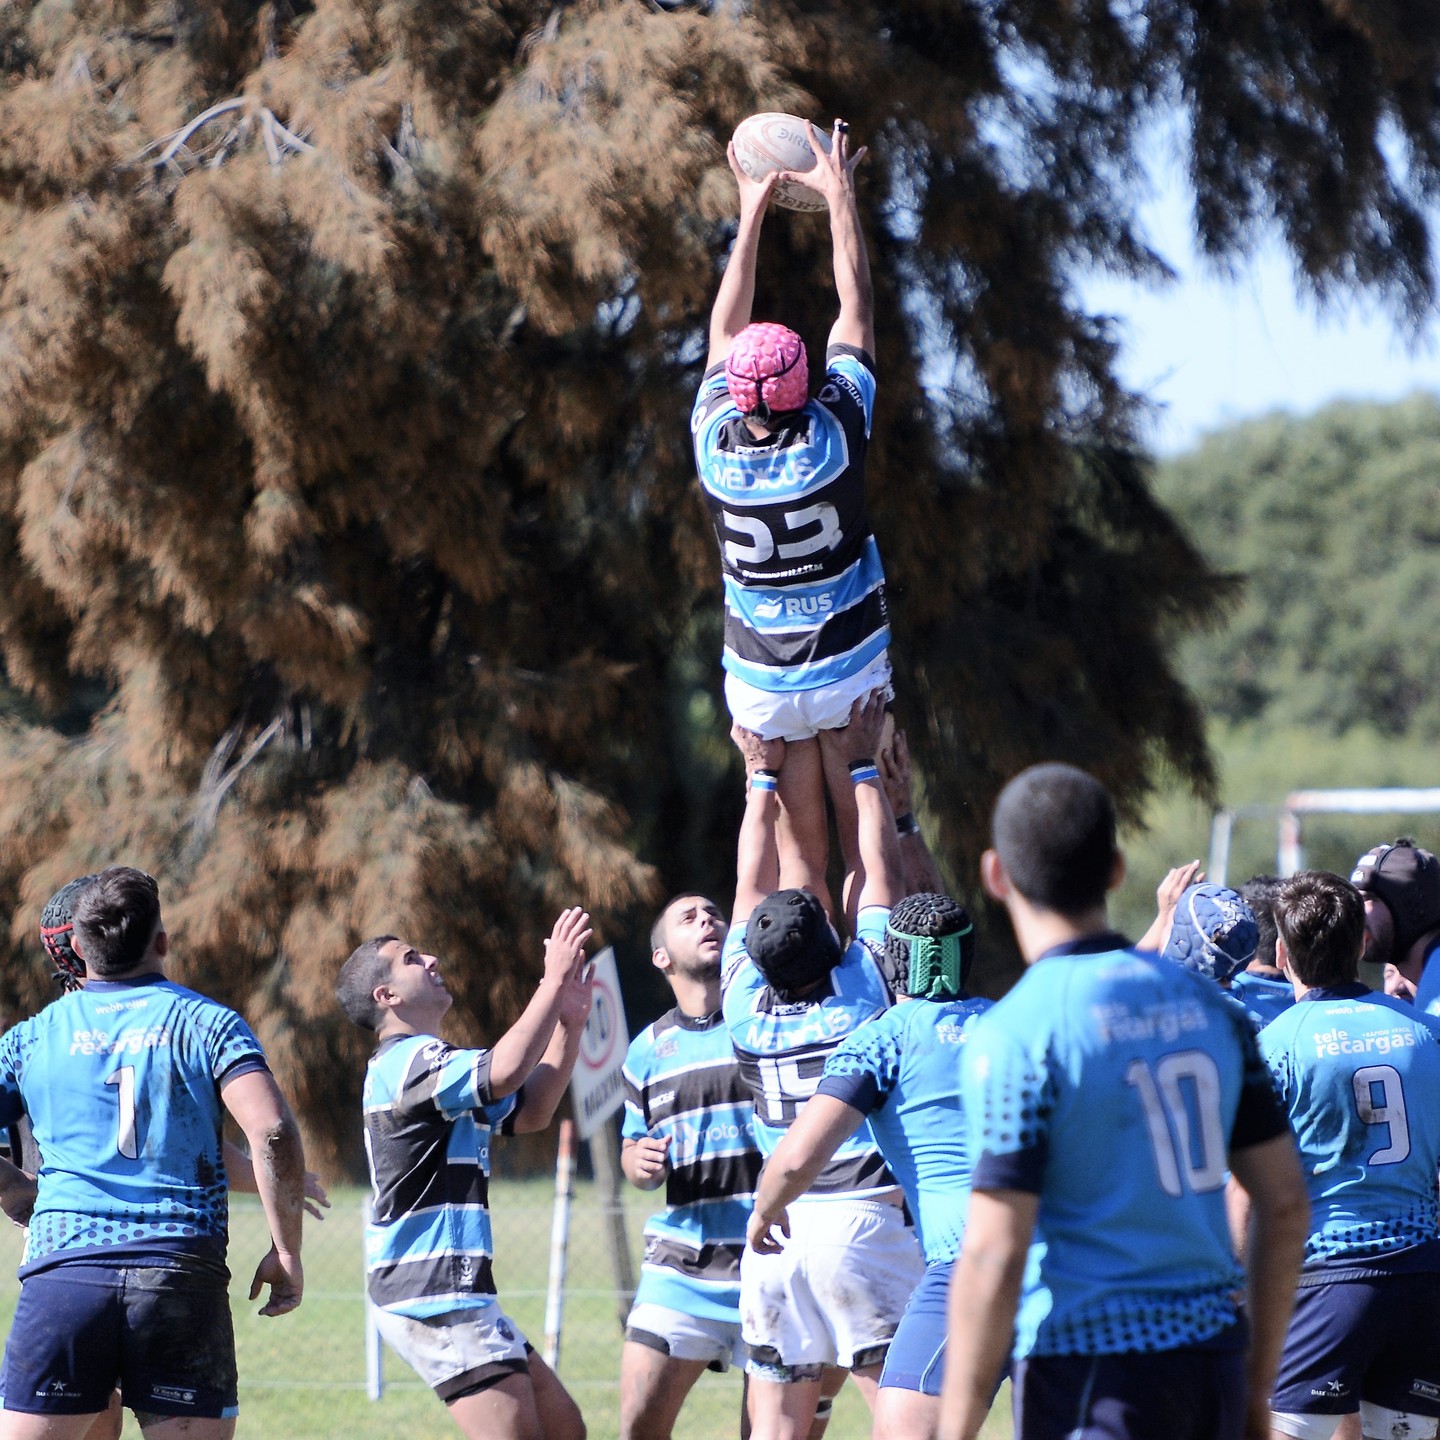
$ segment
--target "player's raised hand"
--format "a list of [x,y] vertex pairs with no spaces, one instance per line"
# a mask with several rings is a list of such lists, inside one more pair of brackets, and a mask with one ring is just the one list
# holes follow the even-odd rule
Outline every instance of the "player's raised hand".
[[913,812],[913,774],[905,732],[897,728],[888,744],[884,744],[875,758],[892,811],[897,817]]
[[582,1029],[591,1013],[595,980],[594,963],[581,963],[570,974],[563,984],[558,1020],[560,1025],[569,1030]]
[[753,1210],[747,1223],[747,1244],[759,1254],[779,1254],[783,1249],[783,1240],[773,1233],[777,1226],[782,1239],[790,1238],[790,1229],[787,1210],[783,1208],[774,1216],[762,1214],[758,1207]]
[[248,1297],[252,1301],[259,1297],[264,1286],[269,1285],[269,1300],[258,1312],[262,1316],[277,1316],[290,1312],[301,1304],[304,1286],[303,1268],[299,1256],[282,1254],[273,1246],[261,1261],[254,1274]]
[[1169,870],[1157,889],[1156,895],[1158,912],[1166,915],[1173,914],[1183,893],[1191,885],[1204,880],[1204,873],[1201,861],[1197,859]]
[[824,133],[812,125],[817,134],[811,146],[816,162],[811,170],[803,172],[781,171],[776,180],[796,182],[819,192],[833,211],[837,205],[852,203],[854,196],[854,172],[869,150],[863,146],[851,154],[848,123],[838,117],[833,124],[828,152],[818,139]]
[[548,980],[563,983],[576,974],[585,960],[585,947],[592,935],[589,914],[576,905],[561,912],[544,944],[545,952],[544,978]]
[[778,774],[784,764],[785,742],[779,738],[766,740],[757,733],[735,723],[730,731],[732,740],[741,753],[746,769],[747,783],[756,770],[763,769]]
[[852,704],[847,724],[834,732],[844,760],[848,763],[864,760],[874,761],[880,750],[886,718],[886,697],[883,689],[876,689],[866,696],[856,699]]
[[778,172],[770,172],[759,180],[753,179],[745,173],[741,166],[732,140],[727,147],[727,158],[738,185],[741,214],[764,211],[779,178]]

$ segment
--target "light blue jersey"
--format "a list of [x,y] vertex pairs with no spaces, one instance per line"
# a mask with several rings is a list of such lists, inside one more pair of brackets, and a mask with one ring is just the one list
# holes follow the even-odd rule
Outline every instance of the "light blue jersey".
[[[856,939],[847,947],[839,963],[813,993],[796,1002],[783,1002],[769,986],[744,949],[744,925],[733,925],[727,935],[722,962],[725,977],[723,1016],[746,1084],[755,1103],[755,1136],[763,1156],[771,1156],[802,1105],[817,1089],[829,1057],[849,1034],[893,1004],[893,996],[876,955],[882,951],[889,908],[867,907],[859,912]],[[843,1143],[807,1193],[811,1198],[862,1198],[894,1190],[897,1181],[881,1157],[868,1121]]]
[[1293,985],[1287,980],[1279,980],[1242,971],[1231,979],[1231,988],[1261,1029],[1294,1005]]
[[624,1067],[626,1098],[622,1134],[625,1139],[669,1138],[664,1210],[650,1218],[645,1227],[645,1254],[635,1303],[652,1303],[693,1316],[739,1324],[739,1265],[760,1166],[753,1130],[753,1107],[720,1013],[702,1018],[687,1016],[677,1007],[646,1028],[630,1044]]
[[724,364],[711,367],[704,375],[692,415],[695,458],[703,494],[720,549],[726,605],[723,665],[729,672],[760,691],[785,692],[815,689],[856,675],[887,649],[889,630],[884,574],[864,498],[864,462],[875,399],[875,379],[869,357],[851,346],[831,345],[821,393],[764,440],[753,438],[729,395]]
[[1440,1025],[1409,1005],[1356,983],[1311,991],[1261,1034],[1260,1049],[1278,1084],[1298,1141],[1311,1204],[1311,1231],[1305,1251],[1305,1269],[1355,1271],[1358,1262],[1377,1259],[1435,1240],[1440,1223],[1436,1173],[1440,1171]]
[[994,1003],[981,997],[941,1001],[907,999],[859,1028],[829,1057],[817,1093],[831,1095],[867,1115],[882,1154],[901,1185],[913,1216],[927,1265],[952,1260],[959,1251],[970,1194],[971,1156],[960,1096],[960,1053],[979,1019]]
[[1431,1017],[1440,1017],[1440,939],[1427,952],[1423,962],[1423,967],[1414,1002],[1416,1009]]
[[1243,1278],[1231,1248],[1224,1201],[1229,1152],[1285,1134],[1287,1124],[1244,1015],[1211,981],[1155,956],[1129,949],[1119,935],[1103,934],[1052,949],[974,1027],[962,1054],[962,1096],[975,1154],[973,1190],[1016,1190],[1039,1195],[1039,1212],[1016,1321],[1016,1357],[1151,1352],[1201,1344],[1244,1344],[1237,1322]]
[[144,1257],[186,1254],[224,1258],[229,1194],[222,1156],[222,1083],[267,1067],[260,1045],[242,1018],[228,1007],[155,974],[122,982],[88,981],[84,988],[63,996],[0,1037],[0,1127],[28,1113],[43,1161],[20,1276],[72,1259],[97,1258],[143,1264]]
[[431,1035],[395,1035],[381,1042],[368,1066],[363,1091],[365,1139],[373,1186],[372,1217],[364,1235],[368,1294],[377,1308],[415,1318],[485,1307],[495,1302],[492,1231],[488,1207],[489,1149],[492,1132],[513,1125],[518,1095],[492,1100],[489,1082],[490,1050],[457,1049]]

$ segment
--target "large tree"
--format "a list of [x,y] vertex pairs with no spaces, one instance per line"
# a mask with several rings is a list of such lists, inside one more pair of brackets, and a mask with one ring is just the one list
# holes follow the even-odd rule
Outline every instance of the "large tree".
[[[118,855],[160,871],[183,971],[255,1018],[325,1163],[346,1162],[361,1041],[334,1019],[329,980],[360,935],[398,926],[452,957],[469,1034],[490,1032],[514,1010],[551,913],[578,895],[614,930],[665,885],[723,883],[736,814],[714,694],[718,581],[689,471],[686,414],[734,199],[722,142],[741,116],[763,108],[845,116],[872,147],[863,194],[879,293],[881,405],[870,470],[876,520],[893,585],[899,687],[944,853],[968,867],[996,786],[1023,762],[1060,755],[1093,767],[1133,810],[1163,761],[1202,788],[1211,779],[1198,711],[1167,659],[1174,635],[1215,615],[1226,591],[1151,496],[1108,324],[1078,307],[1071,277],[1087,266],[1164,279],[1134,220],[1143,135],[1160,110],[1186,109],[1200,238],[1216,258],[1238,255],[1273,217],[1313,287],[1369,285],[1412,319],[1432,300],[1427,207],[1440,183],[1439,26],[1431,3],[960,3],[842,0],[655,10],[637,0],[318,0],[14,0],[0,10],[0,640],[8,680],[38,709],[0,734],[0,892],[12,913],[11,1007],[43,998],[30,940],[39,903],[68,875]],[[758,308],[820,340],[832,311],[824,221],[777,214],[766,227]]]

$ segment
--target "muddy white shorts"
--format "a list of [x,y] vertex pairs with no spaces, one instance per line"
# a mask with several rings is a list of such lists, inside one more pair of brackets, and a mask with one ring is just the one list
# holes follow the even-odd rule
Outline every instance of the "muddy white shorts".
[[899,1206],[877,1201],[801,1200],[788,1207],[791,1235],[778,1255],[760,1254],[747,1247],[741,1261],[741,1318],[750,1374],[786,1383],[817,1378],[825,1365],[855,1368],[881,1363],[924,1267],[919,1245]]
[[849,677],[816,688],[786,692],[761,690],[727,672],[725,678],[725,696],[733,721],[767,739],[799,740],[814,737],[819,731],[846,726],[853,702],[883,688],[887,702],[893,699],[892,674],[887,651],[882,651],[865,669]]
[[442,1400],[448,1402],[484,1390],[510,1374],[527,1373],[531,1348],[523,1334],[495,1303],[484,1307],[462,1309],[435,1316],[419,1318],[395,1314],[376,1308],[372,1312],[379,1332],[395,1351]]
[[723,1373],[733,1364],[743,1364],[745,1353],[738,1321],[733,1323],[709,1317],[699,1317],[650,1302],[641,1302],[633,1306],[626,1323],[625,1340],[643,1345],[681,1361],[704,1361],[709,1369]]

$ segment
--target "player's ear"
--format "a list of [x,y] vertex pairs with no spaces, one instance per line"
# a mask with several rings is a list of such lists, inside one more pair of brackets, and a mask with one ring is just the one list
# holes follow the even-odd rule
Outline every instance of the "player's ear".
[[372,998],[377,1006],[386,1009],[393,1008],[398,998],[395,991],[387,981],[376,986],[372,992]]
[[162,927],[156,933],[152,943],[155,954],[159,958],[165,957],[168,952],[169,946],[168,932]]
[[673,961],[664,947],[657,947],[652,953],[652,965],[663,973],[668,975],[673,970]]
[[1127,871],[1126,862],[1123,852],[1117,848],[1114,854],[1110,876],[1107,886],[1107,893],[1114,892],[1123,884]]
[[1286,944],[1282,936],[1277,933],[1275,941],[1275,959],[1276,967],[1282,971],[1288,978],[1291,974],[1291,958]]
[[982,884],[985,891],[992,899],[1003,903],[1009,898],[1011,891],[1010,879],[997,851],[992,848],[984,851],[980,861],[980,872]]

